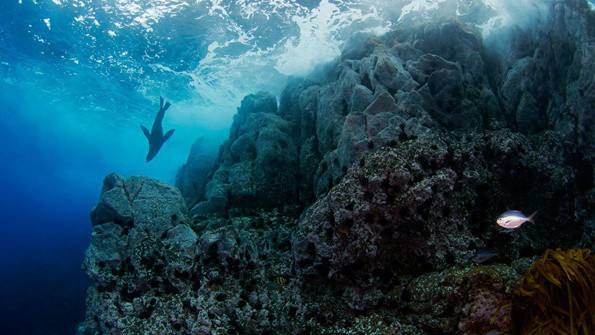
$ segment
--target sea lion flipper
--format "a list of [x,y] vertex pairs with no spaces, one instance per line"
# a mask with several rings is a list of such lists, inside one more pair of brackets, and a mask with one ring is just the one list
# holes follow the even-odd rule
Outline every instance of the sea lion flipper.
[[140,126],[144,134],[147,138],[148,139],[150,139],[150,133],[149,131],[145,126],[141,125]]
[[167,130],[166,134],[164,134],[162,142],[164,143],[166,141],[172,136],[175,130],[176,129],[172,129],[168,131]]

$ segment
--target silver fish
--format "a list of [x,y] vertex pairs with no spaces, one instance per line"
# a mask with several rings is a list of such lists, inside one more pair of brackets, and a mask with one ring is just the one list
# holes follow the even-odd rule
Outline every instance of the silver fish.
[[533,212],[529,217],[525,216],[521,211],[515,210],[511,210],[503,213],[499,216],[497,220],[497,224],[502,227],[509,229],[514,229],[519,227],[526,222],[530,222],[534,223],[533,219],[537,212]]
[[476,253],[471,259],[474,263],[481,264],[482,264],[497,256],[499,254],[495,251],[490,249],[479,249]]

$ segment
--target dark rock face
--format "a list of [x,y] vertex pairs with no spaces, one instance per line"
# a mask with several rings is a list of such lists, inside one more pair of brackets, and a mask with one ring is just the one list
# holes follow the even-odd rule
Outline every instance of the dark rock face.
[[176,187],[178,187],[184,198],[189,206],[199,200],[203,200],[202,198],[205,192],[205,186],[216,159],[216,153],[209,150],[204,142],[204,138],[200,137],[195,142],[192,147],[185,164],[181,166],[176,176]]
[[[506,54],[490,54],[475,29],[457,22],[400,28],[380,38],[359,36],[326,72],[303,79],[291,79],[279,100],[264,92],[245,97],[211,171],[190,159],[179,175],[177,189],[146,178],[107,176],[99,203],[92,212],[93,238],[83,265],[91,278],[86,319],[79,328],[79,334],[480,334],[495,330],[508,334],[511,325],[502,308],[515,283],[534,257],[549,247],[595,246],[594,98],[595,76],[594,17],[583,2],[575,0],[553,3],[548,23],[528,32],[517,32]],[[535,224],[526,224],[512,233],[504,233],[493,221],[503,210],[515,208],[527,213],[538,211]],[[488,266],[473,264],[473,256],[482,248],[492,249],[497,255]],[[183,199],[203,200],[187,210]]]
[[[290,83],[282,95],[278,111],[273,97],[262,94],[246,97],[234,121],[228,142],[223,147],[217,170],[206,187],[207,202],[200,204],[192,211],[196,213],[221,213],[230,208],[239,208],[245,203],[251,203],[253,207],[270,208],[284,204],[307,206],[311,200],[324,194],[341,179],[347,169],[367,152],[386,145],[391,145],[426,133],[434,129],[480,129],[487,125],[497,124],[499,107],[484,71],[481,38],[458,24],[444,24],[425,30],[404,31],[399,38],[391,39],[392,35],[376,41],[360,59],[345,59],[330,71],[323,82],[297,79]],[[431,43],[446,37],[456,39],[456,45],[436,47]],[[257,175],[262,171],[276,178],[263,178]],[[264,200],[271,191],[277,192],[274,199]],[[279,184],[290,186],[281,190],[275,188]]]
[[305,311],[298,289],[292,279],[290,229],[294,219],[272,214],[226,219],[212,219],[195,222],[189,221],[183,198],[175,188],[150,179],[132,177],[126,181],[116,174],[106,177],[100,202],[92,213],[94,227],[92,242],[86,253],[84,267],[92,281],[87,300],[87,318],[79,328],[79,334],[194,334],[233,333],[260,334],[265,330],[289,333],[301,326],[298,322]]
[[278,115],[276,97],[263,93],[255,95],[251,95],[244,98],[232,125],[229,139],[222,147],[216,170],[206,186],[206,200],[196,205],[191,211],[195,214],[218,213],[224,212],[231,208],[238,210],[281,207],[287,204],[292,204],[297,193],[295,182],[297,171],[297,155],[298,151],[291,135],[291,124]]
[[[593,77],[594,73],[593,60],[595,53],[595,46],[592,41],[594,18],[586,2],[577,0],[553,3],[550,21],[545,26],[545,31],[536,33],[525,33],[529,36],[519,36],[517,47],[510,57],[508,69],[504,76],[501,93],[505,113],[515,122],[520,131],[530,133],[545,129],[554,129],[567,135],[570,141],[588,155],[593,163],[595,122],[592,110],[594,105]],[[542,38],[543,34],[549,38]]]
[[103,333],[114,334],[121,333],[120,329],[133,320],[147,319],[156,310],[167,307],[157,303],[157,297],[168,292],[175,292],[185,288],[178,278],[191,275],[195,270],[194,258],[196,254],[197,235],[188,225],[188,215],[181,193],[174,187],[159,183],[150,179],[133,177],[127,180],[113,174],[106,177],[100,201],[92,212],[93,234],[91,244],[86,253],[83,266],[93,282],[88,294],[88,316],[94,316],[87,320],[81,328],[80,333]]
[[467,250],[472,239],[465,225],[472,199],[468,189],[453,194],[458,174],[445,162],[448,157],[447,147],[439,140],[420,142],[412,149],[381,149],[364,158],[324,197],[320,199],[303,214],[294,247],[295,245],[296,264],[303,275],[311,275],[351,281],[361,279],[364,283],[370,276],[375,277],[382,273],[389,275],[393,269],[408,272],[416,272],[424,269],[441,268],[448,264],[444,258],[460,250]]
[[[541,29],[518,33],[506,56],[496,56],[485,50],[480,34],[475,29],[460,23],[440,23],[408,29],[401,28],[380,38],[357,39],[353,47],[347,46],[342,58],[320,79],[293,79],[280,98],[278,110],[273,97],[262,94],[247,97],[238,112],[229,140],[217,165],[220,169],[211,178],[205,193],[207,201],[196,208],[195,213],[221,213],[249,202],[252,207],[273,208],[280,204],[307,207],[313,200],[324,195],[342,178],[349,167],[366,153],[383,146],[389,146],[436,131],[453,130],[492,130],[507,127],[524,134],[537,134],[546,130],[554,130],[563,135],[560,139],[577,148],[577,164],[593,164],[593,103],[593,68],[591,58],[595,51],[590,40],[593,36],[592,15],[583,2],[575,0],[552,5],[550,22]],[[257,127],[266,123],[272,137],[256,143]],[[279,192],[275,198],[263,201],[270,190]],[[266,171],[275,178],[261,178],[258,171]],[[281,182],[290,187],[280,191],[275,187]],[[280,169],[272,168],[264,163],[274,163]],[[256,159],[256,144],[261,156]],[[240,169],[251,173],[235,172]]]
[[[313,205],[302,215],[294,242],[294,252],[298,273],[307,278],[316,277],[339,281],[356,282],[359,287],[364,286],[376,279],[384,280],[383,276],[397,278],[393,271],[411,273],[442,269],[465,262],[468,251],[490,240],[507,245],[499,252],[511,258],[517,258],[522,251],[536,253],[550,245],[570,245],[579,239],[582,232],[581,226],[568,226],[569,216],[574,214],[573,197],[566,191],[577,182],[571,177],[572,172],[563,159],[565,152],[549,134],[534,142],[521,135],[504,131],[459,136],[432,136],[408,142],[393,148],[382,148],[360,160],[332,190]],[[512,244],[510,238],[498,230],[492,219],[512,204],[531,210],[539,210],[539,224],[522,231],[525,241]]]

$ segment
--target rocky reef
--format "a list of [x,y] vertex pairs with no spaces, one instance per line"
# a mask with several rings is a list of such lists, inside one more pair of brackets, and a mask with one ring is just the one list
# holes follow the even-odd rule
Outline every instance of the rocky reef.
[[[93,235],[83,266],[91,278],[85,319],[78,328],[79,334],[484,334],[495,329],[502,334],[512,333],[509,298],[520,277],[546,248],[595,247],[595,16],[584,1],[554,1],[546,23],[534,29],[514,32],[507,48],[491,49],[474,26],[452,21],[399,28],[381,37],[356,36],[336,61],[309,77],[291,79],[279,99],[263,91],[243,98],[229,134],[212,166],[194,154],[178,176],[178,189],[148,178],[111,175],[105,178],[101,199],[92,213]],[[507,234],[493,222],[508,207],[538,212],[537,222]],[[476,264],[472,258],[481,248],[489,248],[499,255],[488,264]]]

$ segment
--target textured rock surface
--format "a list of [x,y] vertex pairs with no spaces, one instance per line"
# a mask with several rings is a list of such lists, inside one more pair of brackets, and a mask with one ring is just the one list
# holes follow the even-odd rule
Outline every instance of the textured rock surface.
[[176,175],[176,185],[184,197],[188,206],[193,206],[198,200],[204,200],[205,187],[217,156],[217,153],[212,151],[209,147],[204,138],[200,137],[195,142],[192,147],[185,164],[181,166]]
[[297,170],[297,148],[290,134],[290,123],[279,116],[275,97],[265,93],[248,96],[244,99],[235,117],[230,133],[230,138],[222,146],[216,169],[206,186],[206,200],[196,205],[192,210],[194,214],[221,213],[230,209],[239,210],[248,210],[258,208],[271,208],[287,206],[292,204],[297,194],[297,186],[295,182]]
[[[554,2],[547,24],[529,31],[514,33],[506,52],[488,53],[477,29],[461,23],[413,24],[380,37],[357,36],[337,61],[307,79],[291,79],[279,100],[265,92],[245,97],[211,173],[198,172],[198,165],[189,161],[178,183],[185,197],[176,189],[147,178],[107,176],[100,201],[92,213],[93,237],[83,264],[92,281],[88,296],[86,318],[78,330],[82,334],[480,334],[497,329],[505,335],[510,327],[506,313],[511,288],[535,255],[550,247],[594,246],[595,241],[594,132],[595,71],[594,16],[583,1]],[[535,225],[527,224],[512,233],[503,233],[493,221],[506,207],[538,212]],[[491,265],[473,265],[472,258],[481,248],[490,248],[499,254]],[[187,211],[183,198],[202,200]]]
[[[191,275],[195,268],[193,261],[196,254],[195,244],[198,237],[189,226],[188,214],[181,193],[174,187],[159,183],[150,179],[133,177],[127,180],[113,173],[105,178],[100,201],[92,212],[93,232],[91,244],[85,255],[84,268],[93,282],[88,295],[88,316],[94,316],[87,320],[81,329],[81,333],[119,333],[122,328],[134,321],[141,325],[141,320],[148,318],[154,310],[168,307],[159,303],[153,297],[165,292],[174,292],[183,288],[177,278],[186,275]],[[151,327],[165,327],[161,325],[147,325],[140,327],[148,332]]]
[[[278,109],[273,97],[262,94],[247,97],[238,111],[229,140],[217,165],[219,169],[211,178],[205,194],[208,201],[195,208],[198,213],[223,213],[232,208],[242,207],[250,198],[253,207],[271,208],[289,204],[307,207],[314,198],[322,197],[342,178],[349,167],[367,152],[434,132],[448,130],[492,130],[506,127],[524,134],[536,134],[550,129],[562,134],[560,140],[576,149],[575,166],[588,181],[585,187],[593,187],[592,168],[595,150],[593,137],[594,71],[593,17],[584,2],[573,0],[552,5],[550,21],[542,28],[518,33],[504,55],[486,51],[481,35],[472,26],[452,22],[417,25],[412,28],[400,28],[380,38],[356,38],[339,60],[324,73],[308,79],[293,79],[282,94]],[[277,192],[275,199],[266,199],[272,191]],[[261,170],[274,177],[263,178]],[[290,186],[279,191],[279,183]],[[262,137],[257,127],[264,124]]]
[[89,289],[87,303],[87,318],[79,328],[79,334],[222,334],[237,333],[254,334],[282,332],[290,333],[292,329],[299,329],[304,309],[300,294],[292,280],[290,230],[294,220],[274,213],[250,217],[237,217],[230,220],[218,218],[191,222],[180,193],[174,188],[146,178],[132,178],[125,180],[115,174],[106,177],[100,202],[93,212],[93,238],[85,256],[84,267],[93,283]]
[[[327,278],[333,280],[356,282],[358,286],[370,285],[376,287],[390,278],[393,271],[411,273],[442,269],[464,262],[467,252],[485,243],[499,245],[501,254],[513,259],[526,252],[536,253],[550,245],[570,245],[579,239],[583,231],[583,226],[570,226],[570,216],[574,214],[573,197],[566,191],[575,185],[571,169],[565,166],[562,158],[564,152],[548,134],[532,143],[525,136],[505,131],[476,134],[431,136],[407,142],[392,148],[382,148],[367,156],[349,171],[343,180],[302,214],[294,243],[294,252],[298,274]],[[502,209],[513,205],[530,210],[540,209],[540,224],[525,229],[514,239],[498,230],[492,221]],[[517,194],[519,189],[526,189],[529,193]]]

